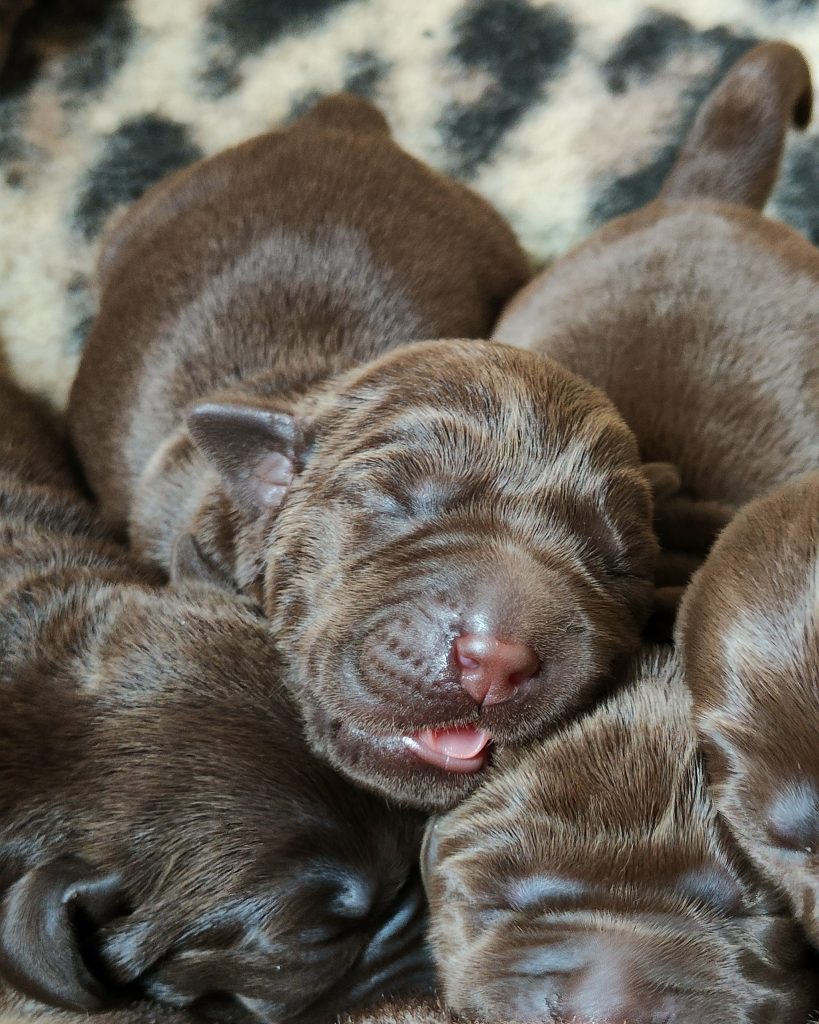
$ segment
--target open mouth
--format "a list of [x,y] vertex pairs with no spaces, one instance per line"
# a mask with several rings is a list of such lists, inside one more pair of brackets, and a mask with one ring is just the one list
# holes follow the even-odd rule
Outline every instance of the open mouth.
[[488,732],[469,726],[444,729],[428,729],[403,738],[403,743],[415,756],[429,764],[448,772],[467,774],[480,770],[486,763],[492,738]]

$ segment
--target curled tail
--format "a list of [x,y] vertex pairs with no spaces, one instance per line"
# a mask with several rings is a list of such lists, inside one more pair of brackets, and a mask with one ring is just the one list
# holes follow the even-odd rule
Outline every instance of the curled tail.
[[350,93],[339,93],[322,98],[297,121],[294,127],[313,127],[318,126],[366,133],[389,134],[389,126],[383,114],[369,101]]
[[756,46],[737,62],[703,104],[661,192],[660,198],[673,201],[707,199],[763,209],[777,176],[787,130],[792,125],[803,130],[811,119],[812,89],[809,67],[800,51],[787,43],[771,42]]

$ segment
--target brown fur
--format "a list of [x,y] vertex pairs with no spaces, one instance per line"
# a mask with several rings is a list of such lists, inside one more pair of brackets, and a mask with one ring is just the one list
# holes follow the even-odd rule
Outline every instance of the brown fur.
[[[419,338],[480,336],[488,330],[502,302],[525,277],[524,260],[507,227],[479,198],[418,164],[391,142],[381,115],[363,101],[340,96],[324,101],[292,127],[238,147],[166,181],[140,202],[113,234],[102,260],[103,298],[71,398],[70,425],[88,476],[109,517],[128,524],[135,549],[180,579],[190,575],[252,595],[271,620],[287,665],[285,681],[302,709],[313,746],[355,781],[408,803],[429,807],[448,806],[474,786],[477,775],[446,772],[414,757],[405,740],[422,729],[479,723],[501,746],[525,742],[590,700],[634,645],[649,603],[655,550],[648,490],[631,436],[604,396],[547,360],[506,347],[466,341],[409,342]],[[533,648],[542,668],[509,702],[480,711],[459,685],[451,651],[455,636],[476,629]]]
[[800,932],[726,836],[709,797],[688,718],[690,702],[673,652],[657,650],[645,653],[634,666],[623,689],[599,708],[530,751],[505,757],[492,778],[463,804],[429,824],[422,860],[431,908],[431,937],[446,1001],[463,1012],[536,1021],[567,1021],[574,1017],[633,1024],[803,1024],[816,994],[816,970]]
[[134,1003],[120,1009],[98,1011],[91,1017],[85,1012],[57,1009],[21,995],[13,990],[0,986],[0,1024],[201,1024],[202,1018],[189,1011],[179,1010],[153,1002]]
[[681,610],[678,637],[685,664],[686,681],[693,693],[697,726],[704,745],[716,803],[743,848],[769,878],[783,888],[795,913],[819,948],[819,474],[811,474],[746,507],[728,527],[692,583]]
[[420,883],[414,880],[420,820],[356,789],[311,755],[280,682],[279,658],[266,626],[246,604],[205,588],[163,591],[105,535],[82,496],[71,490],[69,470],[51,429],[10,385],[3,385],[0,425],[0,671],[0,975],[29,995],[70,1008],[96,1008],[114,996],[150,996],[171,1005],[216,1011],[226,1020],[318,1021],[372,993],[425,982]]
[[[616,220],[538,277],[509,304],[493,336],[546,354],[605,390],[636,435],[645,461],[671,462],[679,469],[681,488],[658,503],[658,531],[665,548],[695,551],[699,559],[736,508],[773,487],[819,465],[819,252],[793,230],[759,214],[775,179],[786,131],[791,122],[803,128],[811,115],[810,73],[800,52],[785,43],[765,43],[744,56],[705,103],[657,202]],[[679,576],[665,585],[685,584],[692,566],[673,563]]]
[[0,0],[0,71],[5,66],[16,26],[25,13],[33,6],[35,0]]

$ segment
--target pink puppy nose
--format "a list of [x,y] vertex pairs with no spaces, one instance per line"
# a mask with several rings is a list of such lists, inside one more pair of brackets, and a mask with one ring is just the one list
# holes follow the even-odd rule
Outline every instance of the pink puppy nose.
[[514,695],[518,686],[532,678],[539,671],[540,663],[534,651],[525,644],[502,641],[490,635],[468,634],[457,638],[454,645],[456,661],[460,669],[460,684],[478,705],[498,704],[510,700]]

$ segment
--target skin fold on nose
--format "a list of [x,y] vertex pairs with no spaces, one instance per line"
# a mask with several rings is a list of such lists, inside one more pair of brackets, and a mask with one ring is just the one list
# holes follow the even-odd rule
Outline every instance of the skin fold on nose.
[[518,687],[536,675],[540,668],[540,662],[534,651],[525,644],[500,640],[494,636],[481,634],[466,634],[454,640],[455,659],[460,672],[460,684],[478,705],[500,704],[513,698]]

